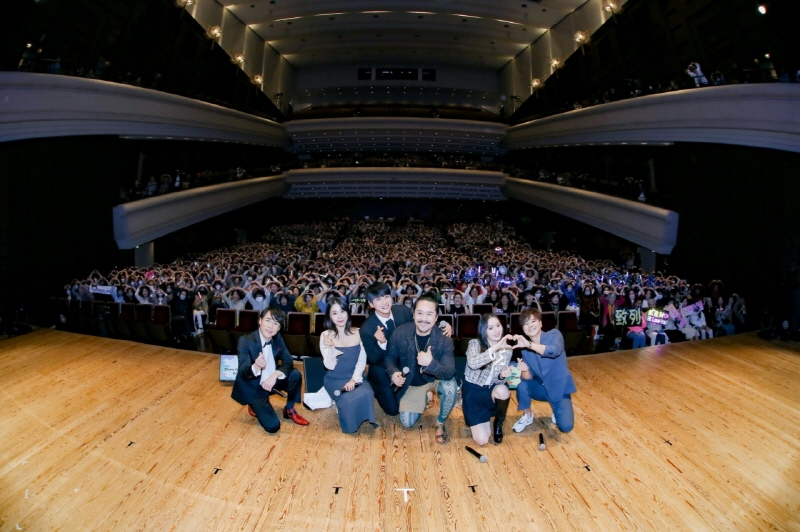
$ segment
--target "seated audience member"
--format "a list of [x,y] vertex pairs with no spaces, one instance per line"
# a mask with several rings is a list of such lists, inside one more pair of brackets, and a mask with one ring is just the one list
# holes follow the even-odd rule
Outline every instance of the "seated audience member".
[[271,304],[270,308],[276,308],[280,310],[285,313],[296,311],[294,305],[287,294],[282,292],[278,292],[277,294],[272,296]]
[[301,295],[303,296],[297,298],[294,303],[294,307],[296,311],[312,314],[312,315],[320,311],[313,290],[308,289]]
[[237,323],[238,323],[238,316],[240,311],[246,309],[246,302],[243,289],[238,288],[231,288],[222,294],[225,302],[228,308],[235,310]]
[[724,299],[721,295],[717,297],[717,304],[715,308],[715,328],[722,331],[726,336],[735,335],[735,327],[733,323],[733,297],[729,298],[728,303],[724,304]]
[[245,291],[245,299],[247,303],[249,303],[252,309],[258,311],[259,313],[270,306],[269,291],[265,290],[261,284],[255,281],[249,283],[248,290]]
[[614,344],[621,333],[616,325],[615,316],[616,310],[624,305],[624,301],[617,299],[617,294],[610,288],[606,288],[603,295],[599,298],[601,311],[600,332],[603,336],[602,346],[606,351]]
[[514,312],[516,308],[517,301],[517,297],[511,292],[503,292],[498,302],[494,306],[494,310],[495,314],[504,314],[508,315]]
[[209,308],[209,320],[216,323],[216,313],[218,309],[226,309],[227,307],[226,302],[225,304],[223,293],[220,291],[214,291],[210,293]]
[[195,294],[193,305],[193,317],[195,329],[195,334],[202,334],[204,331],[204,321],[207,317],[209,313],[208,301],[205,294],[198,290]]
[[345,433],[355,433],[366,420],[376,429],[373,390],[369,382],[364,382],[363,374],[366,367],[367,357],[358,329],[351,326],[351,317],[348,304],[344,298],[339,298],[331,303],[326,309],[325,328],[320,337],[320,349],[327,372],[324,377],[324,387],[335,403],[341,429]]
[[276,309],[269,308],[261,312],[258,330],[239,339],[237,350],[239,366],[231,397],[242,405],[247,405],[249,414],[257,419],[260,425],[269,433],[277,433],[280,428],[280,421],[270,402],[270,396],[280,391],[287,391],[287,400],[282,412],[284,419],[290,419],[296,424],[303,426],[310,424],[296,411],[295,406],[301,399],[302,377],[299,371],[293,367],[293,359],[279,333],[285,321],[285,313]]
[[[408,323],[397,328],[389,341],[387,354],[384,360],[384,366],[394,385],[400,388],[398,392],[400,421],[403,427],[412,428],[423,414],[427,404],[427,391],[434,391],[439,397],[440,406],[435,428],[435,440],[439,443],[446,443],[449,439],[446,427],[446,420],[456,403],[457,385],[454,377],[455,371],[454,348],[453,341],[449,338],[436,326],[438,318],[438,304],[433,294],[423,294],[417,300],[414,306],[413,323]],[[401,371],[401,368],[409,368],[408,372]]]
[[136,289],[135,294],[136,299],[139,304],[154,304],[154,299],[153,295],[150,291],[149,287],[145,285],[141,285]]
[[700,338],[700,339],[713,338],[713,331],[707,324],[704,310],[704,306],[702,302],[696,302],[683,308],[684,313],[690,326],[696,330]]
[[471,313],[471,309],[468,309],[464,303],[464,296],[462,292],[456,290],[443,297],[443,302],[445,306],[445,313],[455,315]]
[[193,315],[192,308],[194,296],[193,292],[190,299],[190,291],[186,288],[181,288],[178,292],[178,297],[171,300],[171,319],[173,332],[178,336],[188,334],[189,328],[189,316]]
[[[473,439],[478,445],[485,445],[491,437],[497,445],[503,441],[503,427],[510,398],[510,392],[505,380],[511,373],[510,362],[513,351],[506,341],[513,340],[513,335],[504,335],[503,327],[498,318],[491,314],[483,314],[479,322],[478,329],[479,338],[470,340],[466,353],[467,363],[462,389],[462,407],[465,422],[471,431]],[[490,427],[490,419],[494,417],[494,428]]]
[[539,302],[532,291],[529,290],[524,293],[523,297],[518,302],[518,312],[530,309],[538,309],[541,313],[541,306]]
[[586,327],[590,327],[599,325],[600,319],[600,304],[595,287],[591,281],[584,281],[582,286],[578,295],[579,313],[578,322],[579,326]]
[[734,324],[737,330],[744,330],[747,325],[747,312],[745,304],[745,299],[737,294],[732,294],[733,304],[733,312]]

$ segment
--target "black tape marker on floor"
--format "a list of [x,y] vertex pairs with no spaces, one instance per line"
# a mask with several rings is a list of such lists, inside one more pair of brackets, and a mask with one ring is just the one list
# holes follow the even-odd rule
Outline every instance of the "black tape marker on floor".
[[221,468],[215,468],[214,471],[215,476],[220,470],[221,472]]
[[335,494],[338,495],[340,489],[342,489],[342,487],[335,486],[333,487],[335,490]]
[[584,467],[587,471],[591,472],[591,470],[589,466],[587,465],[584,466]]
[[471,486],[467,486],[471,488],[473,493],[476,493],[475,487],[476,489],[477,485],[469,485]]
[[126,446],[129,447],[132,445],[136,443],[134,441],[130,441],[128,445]]

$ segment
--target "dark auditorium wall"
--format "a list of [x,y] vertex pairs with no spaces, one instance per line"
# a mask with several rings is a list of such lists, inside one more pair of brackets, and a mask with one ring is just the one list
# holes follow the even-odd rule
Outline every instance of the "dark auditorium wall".
[[[61,74],[75,75],[92,70],[97,78],[115,82],[132,83],[139,78],[145,87],[208,101],[268,118],[283,119],[282,115],[272,102],[229,57],[227,53],[206,37],[205,30],[173,0],[14,0],[7,20],[13,20],[0,37],[0,70],[17,70],[22,57],[33,63],[24,70],[47,72],[56,58],[60,58]],[[27,42],[33,46],[26,50]]]
[[[629,0],[613,18],[593,33],[581,52],[576,52],[566,60],[556,75],[549,77],[534,95],[525,101],[511,118],[511,123],[518,123],[563,110],[570,110],[576,101],[588,106],[613,88],[616,94],[608,94],[612,101],[627,96],[632,88],[640,88],[644,93],[659,92],[659,84],[665,90],[672,80],[681,88],[694,85],[685,71],[691,61],[698,62],[710,82],[712,72],[721,71],[728,81],[751,82],[766,80],[786,70],[794,81],[794,74],[800,67],[800,48],[796,44],[797,22],[800,17],[800,2],[790,0],[757,2],[753,0]],[[760,15],[756,9],[760,2],[768,7],[767,15]]]
[[132,262],[132,252],[119,252],[113,238],[111,208],[115,204],[119,188],[116,177],[126,166],[137,161],[126,161],[120,141],[113,137],[71,137],[0,143],[0,236],[0,313],[5,315],[23,304],[31,312],[33,323],[46,323],[43,312],[50,296],[64,296],[63,286],[75,277],[86,277],[94,269],[110,271],[118,262]]

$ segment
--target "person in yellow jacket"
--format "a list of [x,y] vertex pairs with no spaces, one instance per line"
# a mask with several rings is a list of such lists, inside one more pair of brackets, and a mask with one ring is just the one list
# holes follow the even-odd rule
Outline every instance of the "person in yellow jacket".
[[308,289],[303,292],[301,296],[296,298],[294,305],[295,309],[299,312],[308,313],[312,315],[311,324],[311,332],[314,333],[314,324],[315,326],[313,315],[320,312],[316,297],[313,291]]

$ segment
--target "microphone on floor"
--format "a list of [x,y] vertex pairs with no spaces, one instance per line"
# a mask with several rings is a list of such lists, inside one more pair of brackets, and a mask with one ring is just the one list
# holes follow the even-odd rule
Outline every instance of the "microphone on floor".
[[[402,376],[405,377],[410,373],[410,369],[407,367],[403,367],[402,372]],[[398,386],[394,384],[392,384],[392,390],[396,393],[400,388],[401,390],[402,386]]]
[[544,451],[546,448],[546,446],[544,442],[543,434],[541,433],[539,433],[539,447],[540,451]]
[[[337,390],[334,391],[334,396],[338,397],[343,393],[348,391],[344,388]],[[362,383],[356,383],[354,389],[358,387]]]
[[486,463],[487,461],[487,457],[481,454],[469,446],[465,446],[466,450],[470,452],[473,455],[478,458],[481,463]]

